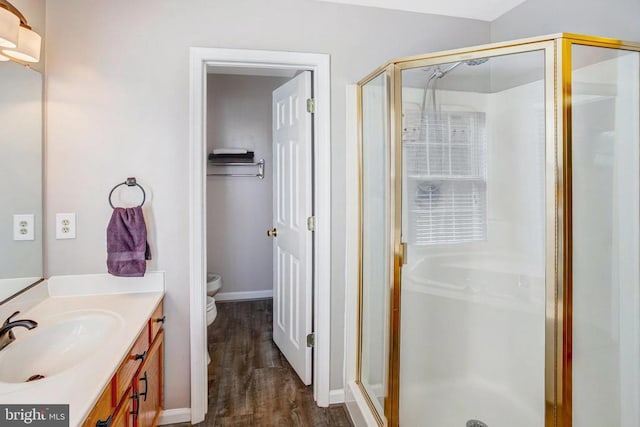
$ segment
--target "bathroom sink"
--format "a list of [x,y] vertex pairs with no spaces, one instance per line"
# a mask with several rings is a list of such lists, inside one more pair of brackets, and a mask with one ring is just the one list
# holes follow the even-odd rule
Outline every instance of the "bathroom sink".
[[122,327],[123,322],[117,314],[106,311],[81,310],[69,312],[43,319],[35,319],[39,324],[37,328],[29,331],[15,328],[16,340],[0,351],[0,382],[11,383],[20,383],[45,379],[65,372],[80,364],[92,356],[96,351],[105,351],[105,341]]

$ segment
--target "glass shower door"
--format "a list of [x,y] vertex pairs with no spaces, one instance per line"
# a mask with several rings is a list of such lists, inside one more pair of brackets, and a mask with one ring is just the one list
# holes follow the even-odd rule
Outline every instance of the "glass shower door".
[[401,270],[399,376],[399,425],[435,427],[448,426],[539,427],[545,424],[545,140],[545,52],[541,50],[423,66],[402,70],[402,152],[403,158],[402,239],[407,245],[407,258]]
[[388,202],[389,186],[388,101],[387,75],[382,73],[362,86],[361,95],[362,133],[361,144],[361,213],[360,318],[360,331],[358,381],[381,423],[384,418],[384,406],[387,393],[388,359],[390,275],[390,223]]

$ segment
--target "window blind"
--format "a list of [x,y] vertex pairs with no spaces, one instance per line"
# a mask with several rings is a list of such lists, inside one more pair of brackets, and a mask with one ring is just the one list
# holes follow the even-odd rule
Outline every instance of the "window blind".
[[403,131],[403,147],[408,203],[409,235],[407,240],[410,244],[425,245],[486,240],[487,234],[486,141],[485,114],[480,112],[428,112],[423,115],[412,111],[405,113]]

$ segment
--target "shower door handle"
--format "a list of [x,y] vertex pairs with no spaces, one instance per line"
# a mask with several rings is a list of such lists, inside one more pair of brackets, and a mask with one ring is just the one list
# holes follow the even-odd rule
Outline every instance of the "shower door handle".
[[272,228],[274,229],[267,230],[267,236],[270,237],[277,237],[277,230],[276,228]]

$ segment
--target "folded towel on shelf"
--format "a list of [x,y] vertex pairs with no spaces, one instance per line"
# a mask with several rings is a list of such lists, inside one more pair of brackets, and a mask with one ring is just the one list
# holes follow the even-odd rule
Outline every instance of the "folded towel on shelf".
[[146,271],[146,261],[151,259],[150,247],[147,241],[147,231],[142,209],[140,206],[131,208],[115,208],[107,227],[107,267],[110,274],[123,277],[143,277]]
[[248,151],[243,154],[220,154],[210,153],[208,156],[209,161],[218,162],[252,162],[254,158],[254,151]]
[[244,154],[248,153],[248,149],[232,148],[220,148],[212,150],[214,155],[225,154]]

